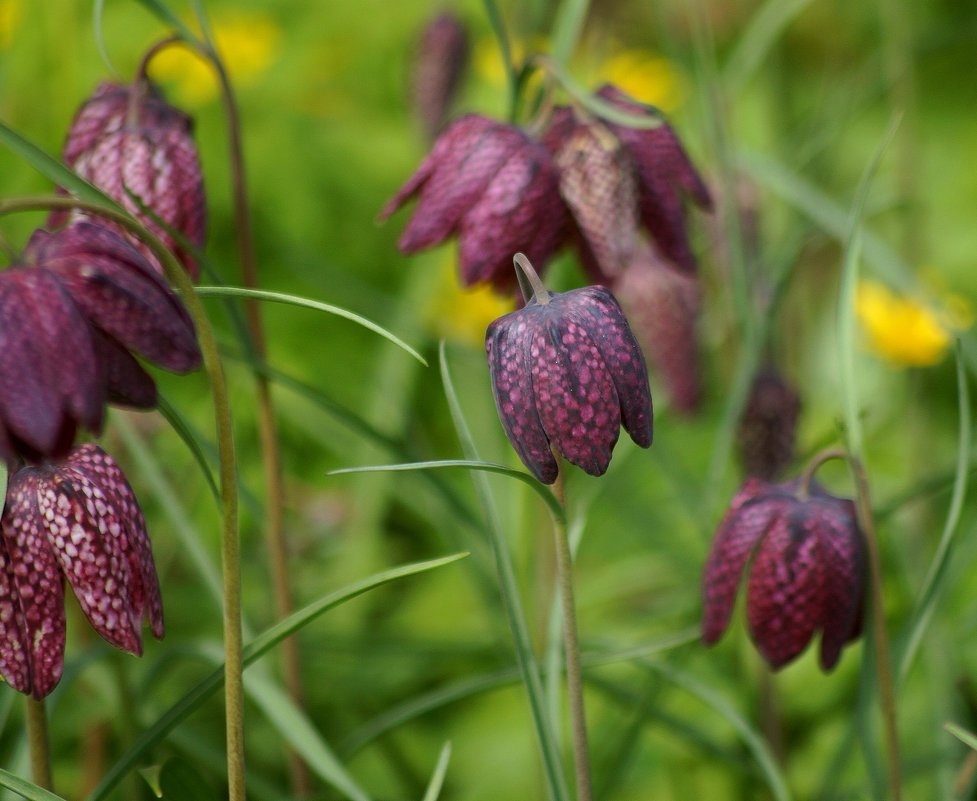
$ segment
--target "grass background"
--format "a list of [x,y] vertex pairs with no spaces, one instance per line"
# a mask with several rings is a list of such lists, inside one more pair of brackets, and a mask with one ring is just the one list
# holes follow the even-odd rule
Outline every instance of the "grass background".
[[[381,323],[425,352],[427,369],[391,345],[341,319],[274,304],[265,307],[270,365],[308,388],[281,381],[274,388],[285,458],[293,590],[300,605],[392,564],[470,549],[469,560],[375,591],[332,612],[300,633],[308,718],[371,799],[420,798],[445,740],[453,743],[444,799],[544,798],[544,785],[525,694],[518,682],[483,525],[470,479],[462,473],[326,476],[333,468],[419,459],[461,458],[436,361],[441,337],[480,456],[517,467],[494,410],[481,344],[486,302],[453,289],[453,244],[406,259],[395,248],[404,213],[380,227],[375,214],[417,165],[428,145],[408,106],[409,71],[416,37],[439,4],[377,0],[209,2],[216,26],[242,24],[250,32],[228,55],[239,89],[263,287],[340,304]],[[788,273],[785,296],[770,320],[772,351],[804,400],[797,459],[838,441],[842,390],[835,331],[843,238],[856,186],[895,114],[902,118],[865,207],[864,273],[924,299],[950,291],[977,299],[974,144],[977,85],[972,80],[977,11],[972,3],[714,2],[593,2],[569,70],[589,86],[613,74],[613,57],[630,50],[664,59],[679,90],[670,118],[721,198],[734,172],[754,188],[760,254],[746,266],[754,284]],[[872,767],[881,752],[876,713],[858,715],[861,643],[847,650],[834,674],[823,676],[812,652],[773,678],[766,675],[738,620],[719,646],[707,651],[693,638],[700,614],[698,583],[712,533],[739,481],[730,430],[760,311],[735,296],[728,227],[718,218],[694,220],[706,300],[701,328],[706,387],[704,408],[692,419],[673,413],[655,374],[656,443],[647,453],[621,441],[607,477],[570,476],[571,517],[584,527],[575,571],[584,654],[595,660],[679,640],[663,654],[589,667],[587,697],[598,798],[747,799],[774,797],[749,743],[779,731],[780,772],[793,799],[879,798]],[[50,704],[57,785],[66,797],[82,797],[130,740],[213,668],[220,641],[220,607],[204,576],[217,570],[219,525],[215,504],[186,445],[158,415],[114,413],[104,443],[126,469],[149,520],[166,604],[167,637],[137,661],[102,646],[72,609],[66,677]],[[865,454],[880,523],[890,629],[897,645],[905,635],[946,516],[958,447],[958,391],[952,356],[926,370],[894,367],[866,351],[859,339],[855,355]],[[908,798],[972,798],[966,748],[941,729],[946,719],[977,727],[973,601],[975,508],[967,503],[919,657],[898,693]],[[76,0],[0,1],[0,119],[51,153],[58,153],[75,108],[110,71],[99,54],[92,4]],[[244,603],[253,632],[274,623],[261,525],[262,488],[251,375],[244,364],[228,360],[243,489]],[[547,652],[553,569],[547,511],[523,486],[492,476],[534,639]],[[228,283],[238,283],[222,111],[192,74],[175,71],[162,86],[195,117],[210,203],[209,259]],[[272,691],[249,696],[247,749],[252,798],[289,798],[283,740],[288,728]],[[215,797],[222,789],[222,708],[215,698],[140,761],[159,766],[175,755]],[[472,0],[452,7],[471,29],[474,58],[456,110],[505,117],[508,103],[485,8]],[[110,61],[128,79],[145,48],[168,31],[140,2],[106,2],[101,27]],[[210,409],[203,378],[158,375],[162,392],[210,448]],[[545,51],[558,4],[539,1],[500,5],[514,41]],[[0,687],[0,766],[25,775],[19,697]],[[30,165],[0,150],[0,185],[6,197],[51,190]],[[2,234],[18,248],[44,217],[25,213],[2,220]],[[229,354],[238,350],[223,302],[206,300]],[[558,289],[582,281],[572,257],[565,254],[550,272]],[[270,55],[253,73],[233,53],[262,40]],[[116,792],[117,798],[149,797],[148,784],[137,778]],[[851,494],[842,469],[820,474],[833,490]],[[977,363],[971,332],[960,349],[970,378]],[[660,102],[668,86],[644,75],[647,100]],[[321,782],[315,798],[348,796]],[[275,655],[263,675],[275,687]],[[188,4],[172,3],[183,19],[192,19]],[[872,727],[861,740],[854,731],[861,719]]]

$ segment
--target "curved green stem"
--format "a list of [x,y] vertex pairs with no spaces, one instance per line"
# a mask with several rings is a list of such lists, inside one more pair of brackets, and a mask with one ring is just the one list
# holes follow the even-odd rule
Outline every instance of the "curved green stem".
[[45,789],[53,792],[54,788],[52,775],[47,722],[45,704],[43,699],[38,699],[28,696],[26,700],[25,715],[27,737],[31,768],[31,774],[33,783]]
[[189,277],[172,253],[135,218],[122,210],[73,198],[44,196],[0,201],[0,215],[17,211],[61,209],[79,209],[119,223],[148,246],[163,266],[167,279],[176,286],[196,327],[205,369],[211,388],[214,407],[221,477],[223,593],[224,599],[225,689],[228,778],[230,801],[245,801],[244,749],[240,558],[238,527],[238,491],[232,422],[226,383],[213,330]]
[[570,712],[577,796],[578,801],[591,801],[592,794],[583,685],[573,585],[572,560],[565,518],[565,472],[563,460],[557,455],[559,470],[553,489],[564,514],[562,519],[554,517],[554,531],[557,561],[557,578],[561,600],[568,697]]

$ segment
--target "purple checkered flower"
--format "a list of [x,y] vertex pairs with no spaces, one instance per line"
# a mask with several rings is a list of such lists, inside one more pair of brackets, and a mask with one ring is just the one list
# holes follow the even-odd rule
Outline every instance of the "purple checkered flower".
[[645,361],[618,303],[606,287],[592,286],[557,294],[546,290],[522,254],[516,255],[516,264],[532,287],[525,307],[495,320],[486,332],[486,348],[496,406],[507,436],[525,465],[541,481],[548,484],[555,482],[559,468],[553,450],[592,475],[601,475],[606,471],[622,425],[640,447],[649,447],[652,440],[652,404]]
[[740,420],[737,432],[737,444],[741,463],[746,474],[769,480],[775,479],[790,463],[793,457],[798,419],[801,409],[801,398],[773,365],[767,365],[759,371],[754,378],[747,404]]
[[130,350],[174,372],[195,370],[202,362],[193,325],[181,303],[142,256],[122,238],[102,226],[80,221],[55,233],[35,232],[20,263],[0,273],[0,457],[12,466],[19,457],[29,461],[66,456],[79,427],[97,434],[101,429],[105,401],[143,408],[155,406],[157,393],[152,379],[133,357]]
[[164,631],[160,591],[144,518],[131,488],[117,463],[96,445],[77,446],[64,461],[21,468],[10,477],[0,528],[0,674],[14,689],[41,699],[54,689],[62,674],[65,642],[64,579],[71,587],[85,615],[101,636],[115,646],[137,655],[142,653],[141,627],[147,621],[155,638],[162,638]]
[[747,615],[751,637],[768,663],[775,669],[785,666],[805,649],[817,631],[821,632],[820,664],[828,672],[836,665],[843,647],[860,635],[866,579],[865,543],[857,522],[853,501],[833,497],[815,485],[806,488],[800,480],[775,485],[753,477],[741,487],[719,527],[704,573],[703,585],[704,597],[703,639],[706,644],[716,643],[728,626],[742,573],[750,560],[747,596]]
[[538,264],[543,264],[557,251],[567,234],[567,212],[560,197],[557,176],[548,151],[516,127],[476,115],[467,115],[452,123],[439,138],[416,172],[383,209],[379,217],[384,220],[411,199],[417,198],[417,206],[398,243],[403,254],[413,253],[437,245],[455,234],[458,238],[461,279],[466,286],[487,282],[504,291],[512,288],[511,254],[521,249]]
[[[165,228],[170,228],[180,233],[193,247],[202,248],[206,235],[206,207],[202,176],[197,149],[192,136],[192,121],[186,114],[166,103],[155,87],[145,80],[137,80],[132,86],[103,82],[78,111],[68,134],[63,155],[66,164],[137,216],[179,259],[194,279],[200,272],[193,258]],[[160,273],[163,269],[147,247],[122,228],[106,222],[133,243]],[[62,212],[51,214],[50,227],[57,227],[65,222],[87,216],[82,211]],[[144,212],[133,195],[166,225],[161,225]]]
[[447,118],[468,62],[469,50],[469,36],[466,28],[457,16],[449,12],[441,12],[429,22],[422,32],[413,66],[412,99],[413,110],[429,136],[433,138],[440,132]]

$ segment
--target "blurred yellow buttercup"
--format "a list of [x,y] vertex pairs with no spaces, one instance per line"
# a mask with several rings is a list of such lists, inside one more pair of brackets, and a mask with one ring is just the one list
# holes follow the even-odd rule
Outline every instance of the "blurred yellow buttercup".
[[686,94],[685,79],[680,70],[667,59],[649,51],[631,49],[618,52],[607,58],[601,66],[599,73],[602,80],[613,84],[638,101],[656,106],[666,113],[676,110],[682,103]]
[[973,321],[973,311],[968,301],[958,295],[945,295],[938,305],[927,304],[916,298],[897,294],[878,281],[862,280],[858,285],[855,301],[856,314],[866,335],[869,350],[892,364],[899,366],[929,366],[940,362],[946,354],[956,333],[969,327]]
[[22,10],[23,0],[0,0],[0,49],[5,49],[11,44],[13,37],[22,15]]
[[[217,49],[225,64],[231,78],[237,86],[248,86],[274,62],[280,50],[281,30],[271,17],[265,15],[236,13],[213,21],[212,30]],[[150,71],[153,79],[161,82],[175,84],[174,90],[179,99],[190,105],[202,105],[216,98],[219,91],[216,77],[211,66],[195,52],[183,47],[169,47],[153,58]]]
[[487,285],[466,289],[459,286],[454,258],[446,258],[442,266],[441,279],[428,307],[426,316],[428,325],[436,337],[460,342],[481,348],[484,344],[486,329],[492,321],[514,309],[514,297],[501,297]]

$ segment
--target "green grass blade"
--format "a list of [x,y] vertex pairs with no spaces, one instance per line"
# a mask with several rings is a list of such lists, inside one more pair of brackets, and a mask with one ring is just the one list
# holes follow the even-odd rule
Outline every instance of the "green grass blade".
[[209,462],[203,446],[186,420],[172,404],[161,393],[158,397],[157,408],[187,447],[202,472],[215,500],[220,505],[220,491],[217,485]]
[[948,513],[937,548],[918,596],[918,600],[911,616],[907,639],[899,662],[897,684],[902,682],[908,673],[935,610],[948,564],[954,537],[962,512],[965,499],[968,474],[971,433],[970,400],[960,343],[958,340],[955,350],[958,391],[959,425],[957,462],[952,494]]
[[684,689],[707,705],[728,722],[738,733],[753,756],[762,773],[773,796],[776,801],[788,801],[791,797],[784,778],[773,756],[767,747],[762,736],[719,694],[687,675],[664,665],[652,662],[643,662],[645,667],[660,674],[670,682]]
[[958,739],[970,748],[977,751],[977,736],[958,725],[947,721],[944,725],[944,729],[949,733]]
[[788,24],[811,3],[811,0],[768,0],[753,16],[737,43],[726,64],[724,79],[727,92],[730,96],[737,94],[762,62],[771,48]]
[[[497,508],[486,476],[477,469],[471,473],[477,494],[488,524],[488,531],[497,569],[499,585],[522,680],[526,690],[543,760],[550,797],[553,801],[569,801],[569,794],[557,739],[546,709],[546,702],[537,662],[520,596],[510,553],[501,525]],[[462,450],[469,460],[478,464],[478,452],[463,413],[451,376],[447,361],[445,345],[442,340],[439,347],[439,364],[446,397]]]
[[28,163],[35,169],[54,183],[68,190],[82,200],[103,205],[116,210],[122,209],[116,202],[91,184],[83,180],[59,161],[0,121],[0,142]]
[[368,319],[341,307],[299,296],[271,291],[233,287],[211,286],[207,287],[197,287],[195,291],[201,297],[213,296],[220,297],[242,297],[254,300],[281,303],[315,310],[335,315],[349,320],[377,334],[395,344],[422,364],[427,366],[427,362],[419,352],[388,330]]
[[109,72],[118,77],[118,71],[114,66],[109,55],[105,40],[103,20],[104,20],[104,8],[105,0],[95,0],[93,7],[93,25],[96,47],[101,57]]
[[582,31],[589,7],[589,0],[563,0],[559,6],[553,26],[552,41],[552,57],[558,64],[565,65],[569,62]]
[[[243,657],[245,667],[252,664],[282,640],[304,627],[329,610],[386,583],[441,567],[463,558],[468,554],[455,554],[443,558],[408,564],[379,573],[327,595],[295,612],[254,639],[244,648]],[[88,801],[103,801],[148,751],[165,738],[167,734],[197,709],[224,684],[224,671],[221,665],[168,710],[112,765],[99,784],[88,797]]]
[[304,713],[278,684],[266,677],[249,673],[245,679],[245,691],[253,703],[258,706],[280,735],[303,759],[312,771],[351,801],[370,801],[368,794],[363,790],[346,770],[322,736]]
[[48,791],[40,787],[5,770],[0,769],[0,787],[6,788],[31,801],[66,801],[62,797]]
[[493,473],[515,479],[532,488],[543,501],[556,519],[562,521],[564,514],[555,498],[549,490],[531,475],[525,472],[494,463],[468,459],[464,460],[440,460],[398,464],[366,466],[347,468],[330,471],[327,475],[336,475],[375,472],[413,471],[439,469],[463,469]]
[[451,755],[451,744],[449,740],[443,746],[430,781],[423,797],[422,801],[437,801],[440,796]]

